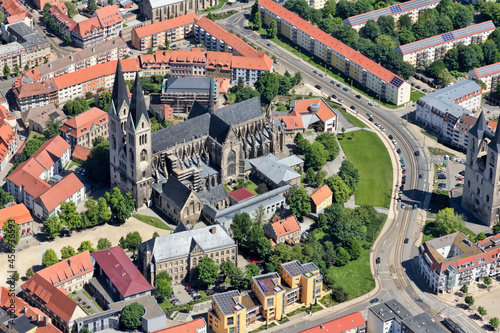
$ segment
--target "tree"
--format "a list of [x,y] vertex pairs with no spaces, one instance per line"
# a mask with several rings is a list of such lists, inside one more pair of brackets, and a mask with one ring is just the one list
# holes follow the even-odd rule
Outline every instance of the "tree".
[[86,210],[85,215],[87,219],[88,223],[89,224],[85,227],[95,226],[99,224],[99,207],[96,201],[91,197],[89,197],[85,203]]
[[98,251],[106,249],[113,247],[112,246],[111,242],[106,238],[101,238],[98,240],[97,249]]
[[250,263],[246,266],[245,277],[248,281],[250,283],[252,277],[256,276],[258,275],[260,271],[258,266],[254,263]]
[[435,223],[436,227],[436,231],[441,235],[447,235],[457,231],[462,231],[465,227],[465,223],[461,216],[454,214],[453,208],[446,208],[439,211],[436,217]]
[[20,68],[18,64],[17,63],[14,67],[14,71],[16,75],[17,76],[18,76],[20,72]]
[[359,258],[361,255],[361,249],[362,251],[361,245],[356,238],[352,237],[347,240],[346,247],[346,249],[350,256],[351,260],[355,260]]
[[32,277],[34,274],[34,272],[31,266],[26,272],[26,274],[25,274],[28,279]]
[[351,190],[351,194],[352,194],[356,191],[359,181],[359,172],[358,170],[350,160],[346,159],[342,163],[340,168],[338,174],[340,177],[349,188]]
[[0,187],[0,206],[3,207],[8,203],[10,202],[14,202],[15,200],[15,199],[10,193],[5,191]]
[[250,251],[254,255],[258,258],[265,258],[270,252],[271,248],[269,239],[265,235],[264,230],[262,226],[258,224],[253,224],[248,233],[246,244],[246,246]]
[[347,250],[346,251],[343,247],[339,247],[335,249],[336,261],[336,265],[340,267],[343,266],[345,266],[350,260],[351,259],[349,254]]
[[332,290],[332,299],[335,301],[340,303],[348,300],[348,296],[347,292],[344,291],[343,287],[341,287],[337,286],[339,287],[334,287]]
[[61,210],[59,214],[59,218],[62,224],[66,226],[70,229],[78,229],[82,227],[82,220],[81,216],[77,211],[75,203],[73,201],[61,202]]
[[362,29],[362,32],[363,36],[373,41],[380,35],[380,29],[378,23],[373,20],[368,20],[365,25]]
[[125,242],[125,237],[121,236],[120,241],[119,239],[119,244],[118,244],[121,248],[125,250],[127,247],[126,240]]
[[52,249],[48,249],[43,253],[42,258],[42,264],[44,268],[48,267],[54,264],[59,262],[59,260],[57,257],[56,252]]
[[254,223],[259,225],[263,225],[265,216],[266,215],[264,206],[263,205],[259,205],[253,214],[253,221]]
[[160,236],[156,230],[153,234],[152,238],[156,238]]
[[248,290],[250,283],[249,279],[248,281],[240,268],[235,267],[235,268],[230,277],[229,278],[231,286],[235,288],[240,291]]
[[316,175],[313,169],[311,168],[309,168],[306,173],[304,180],[307,184],[313,185],[315,182]]
[[457,47],[458,51],[458,64],[461,71],[468,71],[477,67],[479,67],[480,63],[480,61],[476,52],[473,47],[460,45]]
[[24,70],[28,71],[30,68],[28,64],[25,64],[24,69]]
[[239,243],[241,244],[242,240],[245,238],[249,231],[252,225],[252,221],[249,214],[245,212],[239,214],[237,214],[233,217],[232,222],[230,227],[232,234],[233,238]]
[[260,95],[258,91],[250,87],[245,87],[240,90],[237,91],[235,95],[235,103],[238,103],[245,100],[255,97],[260,97]]
[[341,219],[341,220],[332,225],[331,224],[330,232],[332,235],[332,239],[335,244],[339,244],[344,245],[352,237],[356,238],[360,243],[364,240],[366,236],[366,226],[362,224],[359,220],[350,219],[350,220],[345,219]]
[[284,243],[279,243],[271,249],[271,254],[268,260],[276,267],[280,267],[281,264],[292,260],[292,252],[288,244]]
[[253,17],[251,22],[254,30],[259,30],[262,26],[262,24],[260,12],[257,12]]
[[208,285],[210,285],[214,284],[218,275],[219,268],[218,267],[215,263],[213,259],[209,257],[203,257],[199,262],[198,264],[197,271],[198,278],[204,283]]
[[490,326],[491,326],[495,329],[497,329],[499,326],[500,322],[499,318],[495,317],[494,317],[492,318],[491,318],[489,322]]
[[439,19],[436,23],[439,33],[445,33],[453,30],[453,23],[448,14],[444,13],[441,13]]
[[232,261],[228,260],[223,262],[222,262],[220,266],[220,274],[223,275],[224,279],[224,280],[229,277],[233,275],[236,269],[236,267]]
[[479,306],[477,309],[477,310],[479,314],[479,315],[484,316],[487,314],[487,310],[482,306]]
[[61,249],[61,259],[64,260],[69,258],[75,255],[76,255],[76,253],[75,249],[71,246],[67,245]]
[[94,247],[93,249],[93,244],[89,241],[82,241],[80,245],[77,250],[78,250],[78,253],[80,253],[84,252],[88,250],[91,254],[92,253],[96,251]]
[[475,300],[474,300],[473,296],[466,296],[464,299],[465,303],[470,307],[474,304]]
[[98,200],[98,207],[99,221],[103,223],[107,222],[110,220],[111,216],[111,212],[110,212],[106,203],[106,199],[102,197],[101,196]]
[[20,238],[20,231],[21,227],[17,224],[13,218],[10,218],[4,222],[3,227],[2,229],[4,233],[5,243],[8,248],[12,250],[13,249],[18,245]]
[[0,11],[0,23],[3,23],[5,21],[6,17],[5,18],[5,13]]
[[310,150],[311,146],[310,142],[306,139],[303,136],[300,132],[298,132],[295,137],[294,140],[294,142],[297,148],[297,153],[300,154],[304,154],[308,151]]
[[473,20],[473,12],[472,12],[466,7],[461,5],[454,8],[458,8],[458,10],[452,20],[454,29],[460,29],[468,26]]
[[19,281],[20,277],[20,274],[16,271],[14,271],[11,275],[12,280],[16,281],[15,282]]
[[440,72],[437,77],[438,83],[443,86],[447,86],[454,78],[448,70],[446,68]]
[[267,33],[270,39],[276,38],[276,37],[278,33],[277,24],[275,20],[272,20],[269,25],[268,30],[267,28]]
[[416,41],[416,39],[412,31],[408,29],[400,30],[398,36],[400,44],[403,45],[411,43],[415,41]]
[[278,93],[279,87],[278,79],[278,75],[270,72],[265,72],[260,75],[255,83],[256,90],[258,91],[261,97],[261,101],[266,104],[270,103]]
[[87,101],[80,97],[78,97],[74,99],[66,102],[63,108],[63,110],[66,114],[71,116],[75,116],[89,109],[90,107]]
[[390,36],[394,34],[395,28],[395,22],[393,17],[391,16],[382,16],[378,18],[377,23],[380,29],[380,33],[385,35],[389,35]]
[[324,185],[324,181],[325,181],[327,175],[326,171],[322,170],[319,170],[316,174],[316,180],[315,178],[316,186],[319,187],[320,187]]
[[459,56],[457,47],[452,49],[448,50],[443,60],[444,63],[448,69],[449,70],[458,70],[459,68],[458,58]]
[[340,152],[340,148],[338,142],[336,138],[336,135],[330,132],[326,132],[318,135],[315,139],[315,141],[317,141],[321,143],[324,147],[328,155],[327,158],[328,160],[332,160],[336,158]]
[[59,236],[61,231],[63,230],[63,226],[58,216],[56,215],[52,215],[47,219],[43,222],[44,230],[44,231],[50,238],[54,239]]
[[259,184],[257,190],[256,188],[256,192],[259,194],[262,194],[268,192],[268,189],[266,183],[265,184],[264,182]]
[[500,233],[500,222],[497,222],[492,228],[493,234],[496,235]]
[[106,192],[104,196],[107,203],[111,210],[111,212],[119,222],[124,223],[126,219],[130,217],[135,205],[135,200],[131,197],[130,193],[126,193],[124,197],[117,187],[114,187],[111,192]]
[[66,44],[69,45],[73,43],[73,39],[72,39],[71,35],[67,34],[65,35],[64,35],[63,39]]
[[485,276],[483,279],[483,283],[488,286],[492,284],[492,280],[489,276]]
[[9,76],[10,74],[10,69],[8,65],[7,66],[7,62],[4,66],[3,71],[4,76]]
[[399,28],[402,30],[406,29],[410,29],[412,25],[412,21],[408,14],[406,14],[399,17],[398,22]]
[[135,301],[134,303],[128,305],[124,307],[122,311],[120,320],[124,327],[129,330],[134,330],[138,328],[142,325],[142,316],[144,315],[145,311],[144,307]]
[[67,9],[68,15],[71,19],[72,18],[77,14],[78,14],[78,9],[77,9],[75,4],[74,3],[70,1],[67,1],[64,3]]
[[172,294],[173,290],[171,286],[171,278],[169,275],[166,271],[162,271],[157,274],[155,279],[156,289],[157,294],[164,298],[166,298]]
[[462,293],[467,294],[468,292],[468,285],[464,284],[461,288],[460,290]]
[[60,131],[59,130],[63,124],[63,120],[56,118],[49,118],[49,119],[46,123],[46,127],[43,131],[43,134],[47,140],[59,135]]
[[437,78],[440,73],[445,70],[446,70],[446,66],[444,62],[441,60],[435,60],[427,69],[427,73],[432,76],[436,78]]
[[293,214],[299,219],[304,216],[308,215],[311,212],[310,197],[306,190],[302,188],[293,187],[290,191],[290,194],[288,199],[290,208]]
[[96,0],[88,0],[87,8],[87,12],[92,15],[98,7],[97,8]]
[[135,231],[134,232],[130,232],[126,234],[125,240],[127,248],[130,251],[136,251],[139,244],[142,243],[142,238],[139,233],[140,232]]
[[328,154],[322,143],[316,141],[312,143],[312,144],[310,149],[306,152],[305,157],[305,165],[307,169],[311,168],[318,172],[321,168],[325,165],[327,161]]
[[376,44],[386,46],[390,48],[390,49],[394,49],[396,46],[393,40],[390,36],[386,35],[380,35],[375,39]]
[[338,175],[333,175],[335,176],[331,176],[326,179],[326,183],[330,189],[333,193],[333,196],[334,202],[341,203],[345,203],[348,199],[349,201],[350,193],[350,189]]

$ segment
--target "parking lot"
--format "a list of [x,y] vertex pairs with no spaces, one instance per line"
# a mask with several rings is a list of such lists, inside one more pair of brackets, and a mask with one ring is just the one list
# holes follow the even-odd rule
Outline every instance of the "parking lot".
[[438,190],[447,191],[451,191],[456,188],[463,186],[463,179],[465,167],[465,160],[458,158],[449,157],[446,155],[432,155],[432,163],[438,166],[438,177],[434,181],[435,186]]

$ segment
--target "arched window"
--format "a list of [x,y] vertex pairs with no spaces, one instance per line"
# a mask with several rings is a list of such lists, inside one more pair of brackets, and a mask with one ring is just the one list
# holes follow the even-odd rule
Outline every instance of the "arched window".
[[134,154],[132,148],[129,149],[129,154],[130,162],[132,162],[133,164],[134,160]]
[[236,153],[232,150],[231,150],[228,155],[227,160],[227,176],[231,176],[235,174],[236,170]]
[[113,150],[116,150],[116,139],[114,135],[112,137],[112,146]]
[[477,191],[477,195],[480,195],[480,189],[478,186]]
[[143,149],[141,152],[141,157],[140,155],[141,161],[146,161],[147,153],[146,149]]
[[192,214],[196,213],[195,212],[194,210],[195,206],[193,201],[191,201],[190,206],[191,215]]
[[470,188],[470,181],[468,181],[468,188]]
[[492,168],[490,168],[489,171],[489,179],[492,180],[493,172]]
[[489,199],[490,199],[488,194],[486,197],[486,202],[489,203]]

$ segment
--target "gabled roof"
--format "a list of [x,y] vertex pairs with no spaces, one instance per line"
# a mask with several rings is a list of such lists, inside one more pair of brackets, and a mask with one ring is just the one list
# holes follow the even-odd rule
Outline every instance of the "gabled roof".
[[57,287],[69,281],[94,270],[91,259],[90,254],[88,250],[87,250],[71,257],[41,270],[37,274],[54,286]]
[[57,207],[63,202],[67,200],[78,191],[82,189],[84,186],[74,173],[70,173],[44,193],[40,196],[40,200],[43,204],[49,213]]
[[306,113],[311,113],[310,107],[314,103],[319,105],[319,111],[315,115],[324,122],[332,118],[336,118],[336,112],[321,98],[319,99],[312,99],[294,100],[294,110],[302,115]]
[[118,5],[109,5],[98,9],[94,12],[93,16],[97,16],[98,19],[102,27],[106,27],[114,25],[122,22],[123,18],[121,14],[118,9]]
[[282,237],[300,230],[301,229],[295,215],[292,215],[288,217],[280,220],[276,215],[272,222],[271,225],[277,237]]
[[103,29],[97,17],[93,17],[86,20],[78,22],[73,28],[72,31],[81,36],[83,39],[91,37],[95,33],[102,33]]
[[273,154],[269,154],[254,158],[249,160],[249,163],[255,168],[262,174],[263,174],[273,182],[277,185],[279,185],[283,182],[287,182],[301,176],[297,172],[288,166],[280,163],[279,159]]
[[197,19],[196,13],[191,13],[186,15],[182,15],[177,17],[140,27],[133,30],[138,37],[140,38],[148,36],[157,33],[173,29],[179,27],[194,23],[195,19]]
[[311,328],[301,331],[301,333],[322,333],[326,332],[331,333],[338,333],[349,332],[353,329],[367,325],[361,313],[362,312],[355,312],[344,316],[337,319],[332,320]]
[[262,51],[257,51],[254,55],[250,56],[232,56],[231,68],[237,68],[248,69],[266,71],[271,71],[273,67],[273,60]]
[[327,185],[323,185],[323,186],[316,190],[311,194],[311,200],[315,203],[313,204],[318,205],[320,204],[329,197],[333,195],[332,191],[330,189]]
[[183,184],[176,178],[172,176],[173,177],[169,177],[168,181],[162,185],[162,189],[163,195],[167,198],[169,203],[179,210],[183,209],[190,195],[194,192]]
[[164,329],[153,332],[154,333],[192,333],[205,332],[206,330],[206,323],[204,318],[198,318],[191,321],[177,325]]
[[[1,286],[0,287],[0,307],[4,309],[9,309],[9,308],[13,310],[15,315],[19,316],[23,314],[25,309],[23,308],[29,306],[29,304],[22,299],[23,298],[18,297],[11,292],[7,287]],[[12,305],[13,303],[14,307],[12,309]],[[13,300],[14,302],[10,301]]]
[[76,145],[74,149],[72,154],[72,158],[75,159],[75,158],[84,161],[86,161],[91,152],[92,151],[88,148],[83,147],[79,145]]
[[116,246],[111,248],[92,253],[92,256],[105,274],[111,282],[124,298],[152,290],[153,288],[147,281],[125,253],[119,246]]
[[252,192],[247,189],[243,187],[243,188],[238,189],[228,193],[228,196],[237,202],[241,202],[255,196]]
[[469,131],[469,135],[470,134],[480,139],[483,137],[484,132],[486,129],[486,122],[483,111],[482,113],[481,111],[479,118],[474,125]]
[[94,125],[98,125],[102,126],[108,123],[108,114],[96,107],[94,107],[68,120],[61,126],[60,131],[68,134],[72,137],[77,138],[87,134],[91,130]]
[[13,204],[6,208],[0,209],[0,226],[3,226],[4,222],[11,218],[14,219],[17,224],[22,224],[33,221],[33,219],[29,211],[23,203],[18,204]]

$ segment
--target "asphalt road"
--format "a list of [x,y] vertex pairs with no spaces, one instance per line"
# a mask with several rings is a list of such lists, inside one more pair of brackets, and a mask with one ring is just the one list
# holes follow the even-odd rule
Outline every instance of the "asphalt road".
[[[235,33],[239,33],[256,45],[276,56],[280,62],[280,66],[284,66],[289,72],[301,72],[304,81],[313,85],[321,85],[323,93],[329,95],[333,93],[343,99],[343,103],[348,107],[354,105],[362,118],[368,111],[374,115],[375,120],[381,123],[386,129],[383,135],[393,135],[398,143],[395,148],[400,148],[402,153],[398,156],[405,159],[407,171],[407,180],[402,197],[402,203],[406,203],[406,208],[402,210],[400,202],[397,207],[398,213],[393,225],[385,235],[381,235],[373,257],[381,257],[381,264],[376,266],[376,271],[382,283],[382,290],[377,297],[384,301],[396,298],[415,315],[425,310],[434,320],[439,320],[445,315],[461,325],[466,332],[479,332],[483,330],[473,322],[459,309],[443,303],[432,295],[421,282],[416,261],[418,254],[418,247],[414,243],[422,226],[415,222],[422,209],[428,206],[430,195],[428,179],[432,179],[432,170],[427,152],[405,126],[404,115],[413,108],[410,106],[397,111],[391,111],[375,106],[368,106],[369,99],[364,97],[357,99],[353,90],[346,92],[340,88],[330,83],[333,78],[326,76],[322,77],[312,72],[317,69],[280,47],[270,40],[264,40],[256,33],[244,28],[244,15],[250,12],[246,11],[237,14],[224,21],[217,22],[228,30],[232,29]],[[347,314],[352,312],[365,310],[371,305],[368,300],[364,300],[346,310],[315,320],[309,321],[305,320],[294,324],[294,331],[300,331]],[[272,331],[279,332],[289,331],[290,328],[282,329],[278,326]],[[418,158],[414,153],[417,149],[422,153]],[[404,240],[407,236],[410,240],[408,244],[404,244]],[[423,302],[415,301],[417,297],[424,298]],[[412,208],[414,202],[419,206],[416,210]],[[418,178],[420,173],[424,174],[423,179]]]

